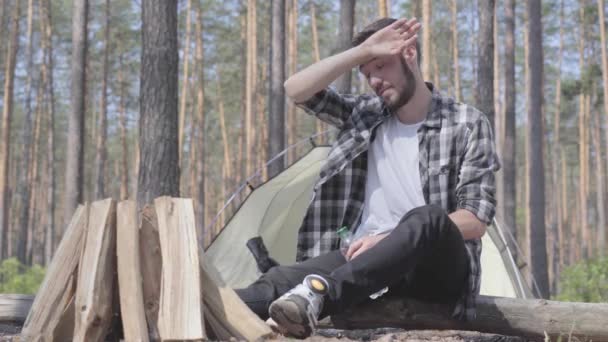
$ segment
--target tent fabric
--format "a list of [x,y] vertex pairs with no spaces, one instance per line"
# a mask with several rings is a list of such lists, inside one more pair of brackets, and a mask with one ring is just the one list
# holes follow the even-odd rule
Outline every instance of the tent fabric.
[[[205,258],[214,264],[227,285],[236,288],[245,287],[257,279],[260,275],[253,257],[246,247],[246,241],[256,236],[261,236],[269,252],[270,256],[282,264],[294,264],[296,255],[297,233],[307,208],[311,201],[313,187],[322,166],[329,151],[329,147],[315,147],[302,158],[276,176],[254,190],[223,228],[221,232],[205,252]],[[482,246],[481,265],[482,269],[481,294],[486,295],[517,298],[528,298],[533,297],[513,259],[497,227],[493,225],[488,227],[488,233],[482,237]]]

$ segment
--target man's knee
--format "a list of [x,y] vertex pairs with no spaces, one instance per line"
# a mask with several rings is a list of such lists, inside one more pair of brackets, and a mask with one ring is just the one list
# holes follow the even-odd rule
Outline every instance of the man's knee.
[[446,214],[445,210],[440,206],[431,204],[420,206],[412,209],[404,215],[400,221],[401,222],[405,221],[411,217],[415,217],[419,220],[431,221],[436,218],[440,218]]

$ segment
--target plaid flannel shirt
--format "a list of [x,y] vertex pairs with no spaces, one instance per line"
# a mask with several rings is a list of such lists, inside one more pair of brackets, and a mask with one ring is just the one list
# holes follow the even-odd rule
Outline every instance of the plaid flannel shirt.
[[[380,97],[368,94],[360,95],[349,95],[339,94],[331,88],[327,88],[306,101],[297,105],[309,113],[339,129],[337,137],[320,172],[319,178],[314,187],[313,196],[298,233],[297,261],[301,261],[339,248],[339,238],[336,232],[340,226],[357,227],[363,210],[367,169],[367,151],[375,133],[375,128],[386,120],[391,114]],[[432,101],[427,117],[418,130],[419,150],[419,168],[425,203],[440,205],[448,214],[462,208],[468,210],[489,226],[495,214],[495,184],[494,173],[500,166],[495,150],[491,127],[486,116],[474,107],[463,104],[443,95],[428,82],[427,86],[432,90]],[[479,293],[481,269],[480,261],[481,239],[465,240],[470,269],[468,284],[455,306],[452,317],[469,320],[476,317],[475,300]]]

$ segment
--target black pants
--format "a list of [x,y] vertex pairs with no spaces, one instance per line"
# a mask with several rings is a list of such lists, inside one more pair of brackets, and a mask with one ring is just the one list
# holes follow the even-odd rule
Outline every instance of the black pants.
[[310,274],[318,274],[326,278],[330,284],[329,298],[325,300],[322,317],[342,311],[349,306],[367,300],[368,296],[388,286],[391,294],[395,293],[429,302],[451,304],[455,303],[465,289],[469,269],[467,255],[462,235],[456,225],[452,222],[443,209],[437,206],[428,205],[411,210],[405,215],[393,231],[373,247],[348,262],[338,250],[289,266],[277,266],[272,268],[247,288],[235,290],[241,298],[261,319],[267,319],[269,305],[276,299],[303,281],[304,277]]

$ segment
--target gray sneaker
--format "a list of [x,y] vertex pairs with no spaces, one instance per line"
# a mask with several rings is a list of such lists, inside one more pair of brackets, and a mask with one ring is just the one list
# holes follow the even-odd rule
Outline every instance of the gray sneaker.
[[294,337],[301,338],[306,338],[314,333],[317,323],[317,319],[322,309],[324,296],[328,293],[329,285],[327,281],[321,276],[315,274],[306,276],[303,282],[292,289],[276,300],[270,305],[269,310],[270,317],[284,330]]

